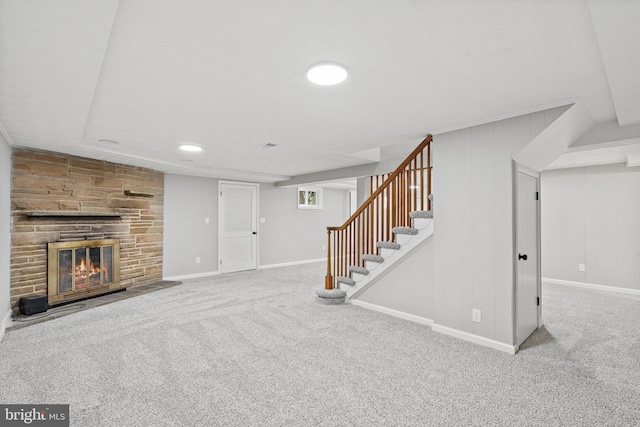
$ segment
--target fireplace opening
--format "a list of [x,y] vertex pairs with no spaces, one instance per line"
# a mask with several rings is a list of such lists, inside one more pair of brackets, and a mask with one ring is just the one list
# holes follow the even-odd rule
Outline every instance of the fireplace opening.
[[54,242],[48,244],[48,300],[50,305],[107,292],[120,287],[119,278],[119,241],[115,239],[105,239],[101,240],[89,240],[69,242]]

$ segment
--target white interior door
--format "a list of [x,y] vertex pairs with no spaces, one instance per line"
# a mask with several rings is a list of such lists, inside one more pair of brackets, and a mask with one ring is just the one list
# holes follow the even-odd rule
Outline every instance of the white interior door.
[[219,258],[220,272],[224,273],[256,269],[257,265],[257,200],[258,184],[227,183],[221,182],[219,196]]
[[540,276],[539,263],[539,238],[538,179],[537,175],[526,173],[519,169],[517,173],[517,185],[516,194],[517,200],[516,221],[517,225],[516,246],[517,251],[516,258],[516,345],[520,345],[533,333],[538,326],[539,312],[538,308]]

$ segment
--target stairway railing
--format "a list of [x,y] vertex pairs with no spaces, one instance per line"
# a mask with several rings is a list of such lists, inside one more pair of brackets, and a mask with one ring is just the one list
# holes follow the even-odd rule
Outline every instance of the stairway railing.
[[384,176],[370,177],[371,194],[368,198],[342,226],[327,227],[327,273],[325,279],[325,289],[332,289],[336,287],[335,277],[349,275],[348,267],[352,265],[364,266],[361,256],[367,253],[376,253],[376,242],[393,239],[391,229],[397,226],[411,225],[410,212],[416,210],[431,210],[431,201],[428,197],[431,193],[431,146],[432,136],[428,135],[414,151],[390,174],[383,180]]

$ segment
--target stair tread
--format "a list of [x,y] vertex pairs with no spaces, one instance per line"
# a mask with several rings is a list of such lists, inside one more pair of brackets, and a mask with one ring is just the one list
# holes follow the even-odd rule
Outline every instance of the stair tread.
[[419,230],[415,228],[411,227],[404,226],[400,226],[398,227],[394,227],[392,230],[393,233],[396,234],[417,235],[419,232]]
[[392,249],[396,250],[401,248],[401,245],[395,242],[389,241],[380,241],[376,243],[376,246],[381,249]]
[[342,283],[353,286],[356,283],[355,280],[349,277],[343,276],[337,276],[336,278],[336,282],[341,283]]
[[363,275],[367,275],[369,274],[369,270],[364,267],[353,265],[349,267],[349,271],[350,271],[353,273],[361,274]]
[[347,295],[346,291],[339,289],[336,288],[332,289],[321,289],[316,291],[316,295],[321,298],[338,299],[343,298]]
[[384,258],[381,256],[373,254],[363,254],[361,258],[362,258],[363,261],[367,261],[371,262],[380,263],[384,262]]
[[410,212],[410,216],[412,219],[421,218],[426,218],[430,219],[433,218],[433,212],[429,210],[423,210],[421,211],[414,211]]

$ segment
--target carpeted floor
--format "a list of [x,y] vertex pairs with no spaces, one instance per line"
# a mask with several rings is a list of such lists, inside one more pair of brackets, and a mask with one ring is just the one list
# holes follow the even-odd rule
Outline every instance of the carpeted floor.
[[0,346],[0,403],[70,403],[72,426],[304,426],[555,425],[559,426],[640,425],[640,298],[545,284],[543,300],[545,327],[537,331],[514,356],[432,332],[430,328],[351,305],[328,306],[316,303],[314,290],[323,285],[323,264],[231,274],[187,281],[180,285],[8,332]]

